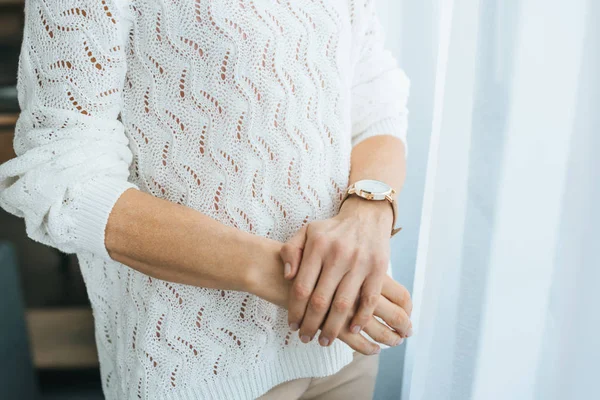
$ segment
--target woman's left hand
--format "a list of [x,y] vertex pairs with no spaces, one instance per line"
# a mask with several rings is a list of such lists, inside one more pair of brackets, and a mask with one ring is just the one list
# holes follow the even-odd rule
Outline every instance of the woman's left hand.
[[339,334],[347,320],[349,313],[358,300],[360,303],[357,312],[351,319],[350,328],[351,333],[358,333],[370,320],[379,300],[390,257],[390,234],[393,216],[390,203],[382,201],[369,201],[353,195],[344,202],[338,215],[330,219],[311,222],[305,226],[282,247],[281,256],[284,263],[284,274],[287,279],[294,279],[291,289],[288,307],[288,321],[292,330],[300,330],[299,335],[303,343],[309,342],[321,327],[319,343],[324,346],[330,345]]

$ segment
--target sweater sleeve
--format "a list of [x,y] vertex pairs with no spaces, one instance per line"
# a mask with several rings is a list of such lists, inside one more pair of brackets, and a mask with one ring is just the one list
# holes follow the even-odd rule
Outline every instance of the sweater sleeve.
[[407,105],[410,83],[405,73],[398,65],[397,61],[390,51],[384,47],[385,36],[376,11],[374,1],[368,1],[362,12],[361,18],[364,22],[361,27],[355,31],[357,35],[356,42],[359,47],[358,61],[355,66],[352,90],[352,143],[353,147],[363,140],[372,136],[384,134],[396,136],[404,142],[406,154],[408,149],[406,141],[407,121],[408,112]]
[[105,227],[112,207],[127,188],[139,188],[128,180],[132,157],[120,118],[121,104],[121,91],[126,74],[125,41],[128,33],[123,0],[26,0],[24,34],[19,61],[17,88],[21,111],[16,125],[14,147],[17,157],[0,166],[0,206],[9,212],[24,219],[28,237],[67,253],[92,252],[110,261],[104,242]]

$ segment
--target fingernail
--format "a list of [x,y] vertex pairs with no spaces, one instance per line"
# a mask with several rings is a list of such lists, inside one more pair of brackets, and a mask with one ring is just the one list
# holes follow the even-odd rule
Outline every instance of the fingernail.
[[290,263],[285,263],[284,268],[284,273],[285,277],[288,277],[290,275],[291,271],[291,267]]
[[381,350],[378,346],[371,354],[373,354],[371,355],[379,354]]
[[299,327],[298,323],[290,323],[289,326],[292,331],[296,331],[300,328]]
[[327,346],[329,343],[329,339],[325,337],[321,337],[319,340],[319,342],[321,345],[322,346]]
[[361,328],[359,325],[353,325],[351,329],[351,332],[354,334],[356,334],[360,332]]
[[413,335],[413,329],[411,328],[409,328],[407,332],[407,337],[409,337]]
[[300,338],[303,343],[308,343],[310,341],[310,337],[306,335],[302,335],[301,338]]
[[398,346],[402,344],[404,341],[404,339],[403,338],[399,338],[394,345],[394,346]]

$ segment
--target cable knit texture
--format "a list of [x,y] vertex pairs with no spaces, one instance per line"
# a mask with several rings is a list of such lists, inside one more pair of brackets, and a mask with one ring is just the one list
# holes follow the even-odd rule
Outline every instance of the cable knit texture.
[[285,242],[305,223],[334,216],[348,182],[352,146],[373,135],[388,134],[405,139],[409,80],[383,45],[383,36],[371,0],[30,0],[26,2],[24,39],[19,64],[18,90],[21,109],[14,144],[17,157],[0,166],[0,206],[25,220],[28,235],[35,240],[78,256],[94,312],[103,386],[107,399],[253,399],[287,379],[334,374],[352,359],[352,350],[339,340],[327,349],[315,342],[305,345],[288,328],[286,311],[250,294],[193,287],[153,279],[111,259],[104,246],[105,225],[111,209],[123,191],[132,187],[192,208],[238,229]]

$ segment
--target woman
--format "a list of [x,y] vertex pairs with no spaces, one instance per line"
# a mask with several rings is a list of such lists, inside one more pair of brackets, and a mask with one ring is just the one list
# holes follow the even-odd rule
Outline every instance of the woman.
[[0,206],[24,218],[30,238],[78,256],[93,308],[104,392],[107,399],[166,399],[337,398],[349,387],[356,398],[372,397],[376,363],[377,343],[394,346],[410,335],[410,298],[403,287],[387,276],[392,208],[385,202],[374,202],[352,196],[340,206],[347,186],[362,179],[377,179],[398,190],[404,181],[407,79],[383,46],[381,33],[371,1],[163,0],[27,0],[24,38],[19,66],[18,92],[22,112],[17,123],[14,146],[18,156],[0,167]]

